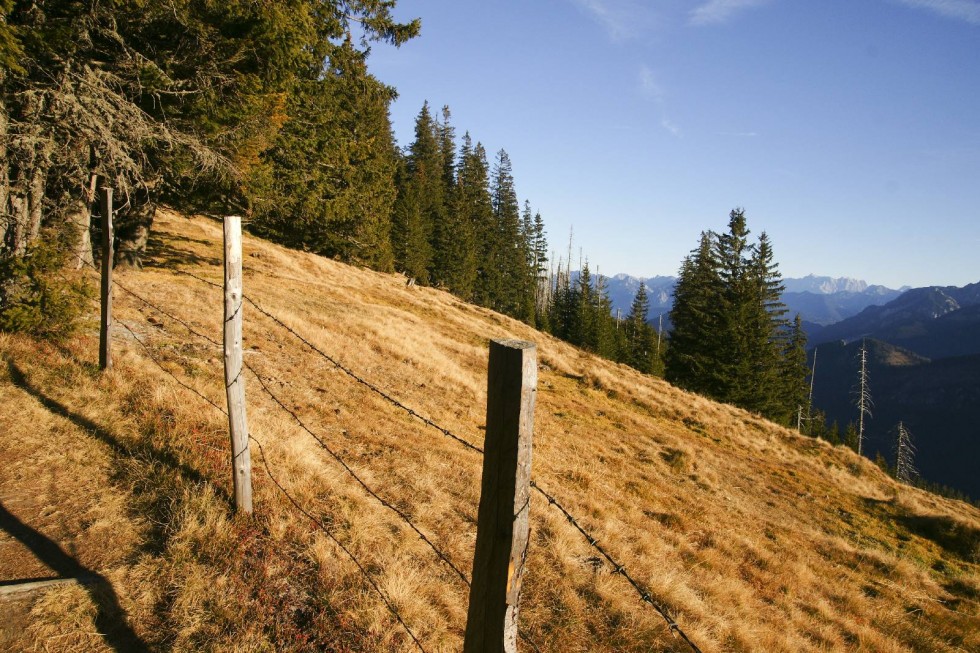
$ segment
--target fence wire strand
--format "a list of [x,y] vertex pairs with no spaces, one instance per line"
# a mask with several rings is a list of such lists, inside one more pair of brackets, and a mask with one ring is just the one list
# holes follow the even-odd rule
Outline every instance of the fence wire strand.
[[[613,568],[613,572],[622,575],[637,593],[641,601],[650,605],[666,622],[671,633],[682,638],[694,653],[701,653],[700,649],[679,626],[665,603],[653,597],[650,591],[628,573],[624,565],[617,561],[578,521],[555,497],[547,492],[532,478],[529,485],[543,496],[549,504],[561,512],[566,519]],[[285,330],[311,350],[351,378],[391,404],[470,450],[483,454],[483,449],[416,411],[355,372],[319,347],[247,295],[243,295],[243,300]],[[244,365],[257,378],[263,390],[333,457],[337,460],[362,488],[382,504],[393,511],[416,532],[446,565],[469,586],[470,582],[466,575],[418,529],[404,513],[381,497],[362,481],[342,459],[269,389],[262,376],[245,361]],[[217,346],[222,345],[199,331],[187,323],[113,280],[113,284],[155,310],[185,327],[189,332]],[[223,288],[221,284],[210,281],[185,270],[170,268],[175,272],[192,278],[212,287]],[[172,373],[160,366],[167,374],[225,414],[227,413],[202,394],[182,382]],[[421,644],[396,612],[396,617],[420,648]],[[318,521],[287,495],[296,508],[314,522]],[[519,632],[522,639],[536,651],[540,650],[525,633]],[[149,352],[148,348],[126,327],[138,342]],[[392,607],[385,596],[381,595],[390,611]],[[327,533],[340,547],[344,548],[331,534]],[[367,578],[380,594],[372,579]],[[282,486],[273,481],[282,492]],[[263,453],[263,461],[269,471]]]
[[[249,440],[257,444],[266,473],[273,483],[295,509],[309,519],[341,549],[353,562],[372,588],[380,597],[388,610],[395,618],[422,653],[427,653],[422,643],[404,620],[391,600],[381,589],[371,575],[357,558],[330,530],[325,524],[302,507],[285,489],[273,474],[260,441],[249,433]],[[114,320],[129,333],[145,352],[152,363],[181,386],[207,403],[227,417],[228,412],[198,390],[184,382],[172,372],[162,365],[145,342],[123,320]],[[187,323],[113,280],[113,284],[153,309],[183,325],[189,332],[214,344],[222,346],[207,336],[197,331]],[[469,584],[464,575],[444,557],[445,561]],[[249,366],[254,375],[254,370]]]
[[364,481],[359,476],[340,455],[333,450],[322,437],[318,435],[291,409],[270,389],[265,378],[249,364],[245,362],[245,367],[255,376],[264,392],[277,404],[279,408],[290,415],[302,430],[312,437],[319,445],[325,451],[345,470],[364,491],[385,507],[392,511],[420,537],[429,547],[466,585],[470,587],[470,581],[464,572],[448,558],[424,532],[420,530],[404,512],[381,496]]
[[588,531],[584,529],[570,512],[550,494],[543,489],[533,478],[529,485],[549,501],[549,505],[553,506],[563,514],[567,520],[613,568],[613,572],[622,575],[634,588],[643,602],[647,603],[663,617],[672,633],[681,637],[695,653],[702,653],[675,621],[665,603],[654,598],[650,592],[627,572],[624,565],[620,563],[611,556]]
[[250,297],[245,296],[244,300],[251,304],[255,309],[273,321],[303,343],[311,350],[329,362],[345,374],[395,406],[408,413],[408,414],[456,441],[468,449],[483,454],[483,449],[471,443],[414,410],[369,381],[360,376],[335,358],[326,353],[276,316],[263,308]]
[[[625,566],[615,560],[579,523],[554,497],[546,492],[532,479],[530,485],[547,499],[550,505],[561,511],[572,526],[612,565],[614,572],[623,576],[636,591],[642,601],[648,604],[663,617],[672,633],[682,638],[695,653],[702,653],[672,617],[669,609],[664,603],[653,598],[649,590],[645,588],[627,572]],[[260,307],[252,300],[247,297],[245,299],[261,312],[291,333],[313,351],[320,355],[357,381],[415,417],[466,447],[482,454],[483,450],[431,420],[423,417],[413,410],[387,394],[372,383],[362,378],[311,343],[275,316]]]
[[303,508],[296,499],[292,497],[273,474],[261,443],[250,434],[249,439],[256,443],[267,475],[283,496],[292,504],[296,511],[304,515],[326,535],[351,559],[374,590],[381,598],[388,609],[394,616],[422,653],[427,653],[421,642],[401,616],[391,600],[381,589],[371,575],[357,558],[332,532],[322,521]]

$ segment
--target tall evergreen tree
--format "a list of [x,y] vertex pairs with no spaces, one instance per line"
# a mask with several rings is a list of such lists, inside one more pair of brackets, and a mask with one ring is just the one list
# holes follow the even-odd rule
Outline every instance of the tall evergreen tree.
[[641,282],[632,302],[630,310],[623,325],[626,351],[623,357],[625,362],[636,369],[645,373],[649,373],[653,370],[654,342],[654,332],[647,322],[647,317],[649,310],[649,301],[646,289],[645,283]]
[[790,330],[784,317],[786,310],[780,299],[783,288],[769,237],[764,232],[755,244],[751,244],[744,211],[736,209],[730,213],[728,231],[721,235],[703,234],[699,248],[685,259],[675,290],[675,300],[671,315],[673,326],[665,357],[665,374],[667,379],[681,386],[787,423],[796,412],[800,392],[805,391],[806,365],[798,360],[805,342],[803,333]]
[[251,229],[262,235],[294,247],[388,271],[393,267],[390,218],[395,198],[396,156],[387,109],[394,93],[367,72],[365,56],[347,41],[332,50],[328,66],[319,78],[302,81],[290,96],[287,106],[288,119],[272,148],[262,155],[264,174],[256,171],[251,180],[257,196]]
[[493,259],[498,267],[495,275],[495,283],[490,296],[490,307],[511,316],[517,317],[521,315],[522,304],[521,300],[526,274],[527,262],[520,225],[520,210],[514,183],[511,161],[506,151],[501,149],[498,153],[495,161],[491,185],[491,200],[493,212],[494,241],[492,245],[495,251]]
[[476,271],[474,287],[474,300],[480,305],[490,307],[494,304],[500,284],[500,272],[498,264],[498,237],[490,188],[490,178],[489,165],[484,147],[478,141],[465,165],[465,175],[461,183],[460,191],[464,196],[465,210],[469,218],[476,243]]
[[670,315],[672,327],[670,334],[670,344],[665,357],[665,379],[686,389],[714,396],[717,387],[714,367],[719,364],[719,348],[716,344],[723,339],[719,309],[722,296],[722,284],[718,274],[718,262],[716,254],[717,235],[710,232],[702,232],[699,247],[683,260],[674,291],[674,300]]
[[801,316],[796,314],[788,339],[786,339],[781,361],[779,385],[781,391],[780,398],[780,409],[778,417],[785,423],[795,415],[801,415],[805,420],[810,413],[807,378],[810,372],[807,362],[806,346],[807,338],[802,325]]
[[548,305],[550,298],[550,281],[548,277],[548,245],[544,221],[539,211],[534,217],[533,228],[533,268],[535,280],[534,287],[535,323],[542,330],[550,329],[548,318],[549,314]]
[[434,270],[434,252],[437,247],[437,229],[441,228],[445,214],[443,179],[444,170],[438,135],[438,127],[430,112],[428,102],[425,102],[416,119],[415,128],[415,139],[410,146],[405,158],[405,167],[399,186],[398,205],[395,212],[393,230],[395,255],[398,266],[408,274],[423,283],[431,283]]

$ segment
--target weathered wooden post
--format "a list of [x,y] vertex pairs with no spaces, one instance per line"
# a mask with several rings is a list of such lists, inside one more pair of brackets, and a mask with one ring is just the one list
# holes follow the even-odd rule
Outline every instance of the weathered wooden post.
[[112,367],[111,348],[112,306],[112,298],[113,242],[113,228],[112,223],[113,201],[113,188],[102,187],[100,191],[102,238],[101,285],[101,312],[99,362],[100,370],[106,370]]
[[537,378],[536,347],[534,343],[514,340],[503,340],[490,342],[485,450],[476,545],[463,653],[517,653],[519,597],[530,533],[528,518],[529,511],[533,421]]
[[226,216],[224,220],[224,253],[225,263],[224,286],[224,365],[231,445],[231,457],[236,510],[252,513],[251,467],[244,390],[242,334],[243,291],[242,286],[242,241],[240,216]]

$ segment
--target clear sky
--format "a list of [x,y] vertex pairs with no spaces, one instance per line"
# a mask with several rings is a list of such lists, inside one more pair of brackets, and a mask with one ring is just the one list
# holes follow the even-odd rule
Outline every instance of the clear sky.
[[399,0],[395,16],[422,19],[422,36],[398,49],[376,43],[368,63],[373,73],[400,92],[390,114],[401,146],[412,142],[414,120],[425,99],[436,109],[449,104],[458,137],[467,131],[492,154],[503,147],[511,157],[519,197],[544,216],[552,249],[565,252],[571,227],[593,268],[607,275],[623,272],[642,277],[675,273],[703,230],[724,231],[731,208],[744,206],[753,234],[768,231],[784,276],[847,276],[889,286],[964,285],[980,279],[980,0]]

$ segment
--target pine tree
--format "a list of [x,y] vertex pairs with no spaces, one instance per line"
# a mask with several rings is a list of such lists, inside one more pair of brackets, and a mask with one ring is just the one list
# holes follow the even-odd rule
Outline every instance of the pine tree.
[[[473,301],[478,268],[479,244],[477,240],[478,227],[489,216],[489,198],[485,168],[480,168],[480,162],[476,160],[469,132],[464,134],[455,169],[455,185],[450,195],[450,202],[447,212],[447,220],[449,240],[442,245],[446,283],[453,293],[467,301]],[[487,216],[479,217],[481,206],[485,207]]]
[[347,41],[332,50],[328,66],[319,78],[302,82],[291,95],[286,110],[294,118],[286,122],[273,147],[261,156],[265,172],[252,175],[252,186],[260,198],[254,204],[252,231],[293,247],[383,270],[393,269],[390,218],[395,198],[395,173],[397,162],[387,109],[394,93],[367,72],[365,56]]
[[457,166],[455,156],[455,130],[451,123],[451,113],[448,105],[442,108],[442,120],[434,125],[439,154],[439,158],[442,166],[439,187],[440,200],[442,205],[433,215],[433,232],[432,236],[433,258],[432,281],[434,285],[441,285],[455,292],[462,286],[465,291],[465,247],[472,247],[472,237],[465,217],[459,213],[455,196],[457,189]]
[[490,307],[513,317],[520,317],[523,308],[521,299],[526,277],[527,260],[520,227],[520,210],[514,183],[511,161],[505,150],[501,149],[498,153],[494,166],[491,185],[491,203],[493,211],[493,226],[495,231],[492,246],[495,250],[493,258],[497,265],[493,288],[490,294]]
[[783,349],[779,373],[780,403],[782,416],[793,415],[799,415],[798,429],[802,431],[802,422],[808,419],[810,411],[807,380],[810,371],[807,364],[806,344],[807,340],[800,315],[798,313],[794,319],[792,329]]
[[476,271],[474,287],[474,300],[482,306],[493,307],[502,281],[498,261],[499,256],[498,237],[490,188],[489,166],[484,147],[478,142],[474,148],[466,164],[460,192],[464,194],[465,210],[469,217],[476,243]]
[[438,246],[438,231],[443,228],[445,213],[445,202],[443,190],[444,169],[438,136],[438,126],[431,116],[429,105],[425,102],[416,119],[415,128],[415,138],[406,155],[403,173],[400,177],[398,201],[395,212],[393,229],[395,257],[398,267],[422,283],[433,282],[435,252]]
[[716,253],[717,236],[712,232],[702,232],[699,247],[683,260],[674,291],[674,300],[670,315],[672,327],[670,334],[670,345],[665,356],[665,377],[668,381],[688,390],[716,396],[715,368],[719,363],[719,343],[723,338],[721,331],[720,305],[723,287],[718,272],[719,264]]
[[645,373],[649,373],[653,370],[654,346],[654,332],[647,322],[647,318],[649,310],[649,301],[645,284],[641,281],[632,303],[631,307],[623,326],[626,350],[624,361],[629,365]]
[[747,282],[749,288],[748,303],[743,312],[747,319],[745,352],[749,365],[744,368],[745,378],[740,380],[740,393],[743,398],[739,405],[785,424],[789,423],[792,416],[796,415],[798,404],[787,404],[787,395],[785,358],[790,334],[787,322],[784,317],[787,311],[780,298],[784,289],[768,236],[763,231],[752,251],[748,267]]

